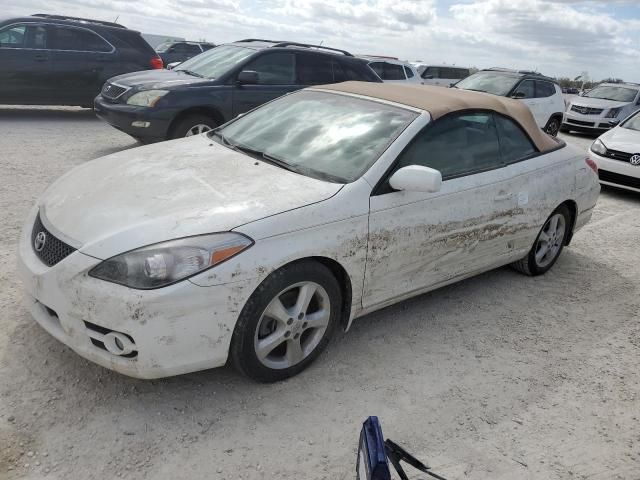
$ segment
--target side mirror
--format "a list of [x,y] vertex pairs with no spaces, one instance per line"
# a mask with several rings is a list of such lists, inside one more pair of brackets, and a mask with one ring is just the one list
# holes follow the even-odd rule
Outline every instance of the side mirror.
[[389,181],[391,187],[397,190],[418,192],[433,193],[440,191],[442,183],[442,174],[437,170],[427,167],[415,165],[411,165],[399,169],[392,175]]
[[168,64],[167,63],[166,68],[169,70],[171,70],[175,68],[183,62],[172,62]]
[[258,72],[254,71],[246,70],[247,71],[242,71],[238,74],[237,81],[238,84],[243,84],[247,85],[258,84],[259,80],[259,76]]
[[512,98],[517,99],[522,99],[526,97],[525,93],[521,91],[516,91],[512,96]]

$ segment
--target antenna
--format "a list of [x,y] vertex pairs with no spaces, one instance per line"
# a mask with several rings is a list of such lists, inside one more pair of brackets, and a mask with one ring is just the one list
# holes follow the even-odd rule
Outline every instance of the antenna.
[[115,21],[114,19],[114,23],[118,23],[117,22],[119,18],[119,15],[117,15]]

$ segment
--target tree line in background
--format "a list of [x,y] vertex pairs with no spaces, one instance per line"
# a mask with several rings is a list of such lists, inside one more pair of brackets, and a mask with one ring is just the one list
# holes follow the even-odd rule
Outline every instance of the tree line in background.
[[582,80],[577,80],[566,77],[560,77],[556,79],[562,88],[575,88],[579,89],[583,88],[586,89],[590,89],[600,83],[624,83],[623,79],[617,78],[607,78],[600,81],[589,81],[582,83]]

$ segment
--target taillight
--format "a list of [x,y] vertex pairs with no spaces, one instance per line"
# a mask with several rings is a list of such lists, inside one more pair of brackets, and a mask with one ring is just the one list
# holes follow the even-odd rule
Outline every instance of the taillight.
[[588,166],[597,174],[598,174],[598,167],[596,163],[593,159],[587,158],[586,157],[585,161]]
[[151,67],[154,69],[161,69],[164,67],[163,60],[158,56],[156,56],[151,58],[150,63]]

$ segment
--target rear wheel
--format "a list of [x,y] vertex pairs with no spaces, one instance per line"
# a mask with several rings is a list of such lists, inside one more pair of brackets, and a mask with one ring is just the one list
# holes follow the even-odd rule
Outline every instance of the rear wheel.
[[212,118],[208,116],[200,114],[192,114],[180,119],[172,133],[171,138],[176,139],[201,134],[211,130],[218,126],[217,122]]
[[535,241],[533,246],[527,256],[519,261],[512,264],[515,269],[527,275],[534,276],[546,273],[555,263],[560,255],[568,237],[570,230],[570,224],[571,214],[566,206],[560,205],[551,215],[546,221],[539,233]]
[[293,376],[305,369],[319,355],[329,342],[339,318],[341,305],[341,292],[337,281],[331,271],[323,265],[312,261],[305,261],[285,266],[267,277],[249,299],[242,311],[235,328],[231,344],[231,361],[236,368],[249,377],[262,382],[274,382]]

